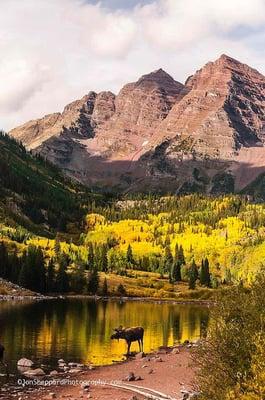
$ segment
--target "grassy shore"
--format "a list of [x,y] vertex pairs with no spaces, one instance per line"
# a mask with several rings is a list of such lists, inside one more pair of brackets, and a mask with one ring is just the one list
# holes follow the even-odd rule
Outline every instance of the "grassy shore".
[[[129,270],[126,277],[115,274],[110,274],[100,273],[100,281],[103,282],[106,278],[109,296],[117,296],[117,288],[121,285],[123,286],[126,292],[126,296],[134,298],[151,298],[165,300],[175,300],[179,301],[194,300],[213,300],[220,289],[212,289],[199,286],[194,290],[189,290],[187,282],[179,282],[174,284],[170,283],[167,277],[160,276],[160,274],[147,272]],[[221,289],[225,291],[225,288]]]
[[[225,290],[225,286],[220,289],[212,289],[199,286],[194,290],[189,290],[187,282],[180,282],[173,284],[169,282],[167,277],[163,277],[156,273],[145,272],[141,271],[129,270],[126,277],[112,273],[100,273],[100,281],[99,296],[113,298],[126,297],[134,299],[139,299],[143,298],[147,299],[179,301],[183,302],[190,301],[213,301],[220,290]],[[21,297],[34,296],[37,294],[25,288],[17,286],[0,278],[0,296],[8,296]],[[103,295],[102,291],[103,283],[106,278],[107,283],[108,293]],[[121,284],[124,289],[124,294],[118,293],[118,289]],[[70,293],[66,295],[86,295],[85,291],[80,293]],[[55,297],[61,294],[53,294]]]

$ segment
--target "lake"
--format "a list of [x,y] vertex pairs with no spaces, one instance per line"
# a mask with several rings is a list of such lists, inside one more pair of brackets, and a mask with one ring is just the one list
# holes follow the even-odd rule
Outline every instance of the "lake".
[[[192,305],[184,305],[165,303],[156,303],[145,301],[107,301],[82,298],[68,299],[48,300],[37,302],[0,302],[0,342],[6,347],[6,355],[12,372],[16,372],[16,361],[23,357],[31,358],[38,365],[43,364],[50,368],[57,366],[57,359],[62,358],[68,361],[87,363],[98,365],[110,364],[123,359],[126,348],[124,341],[109,340],[114,328],[120,326],[141,326],[145,327],[144,350],[148,352],[156,349],[160,346],[169,346],[185,340],[195,340],[200,338],[208,323],[209,311],[207,307]],[[138,343],[133,343],[130,351],[138,351]]]

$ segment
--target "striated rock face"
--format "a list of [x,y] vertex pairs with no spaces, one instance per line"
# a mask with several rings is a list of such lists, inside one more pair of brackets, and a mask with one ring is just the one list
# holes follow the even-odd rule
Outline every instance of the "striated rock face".
[[58,113],[47,115],[40,119],[34,121],[30,121],[19,127],[12,130],[10,134],[25,144],[27,148],[32,149],[37,148],[51,138],[58,137],[65,133],[71,133],[82,138],[94,137],[94,129],[110,118],[114,114],[115,108],[115,95],[110,92],[102,92],[97,95],[95,92],[91,92],[81,99],[68,104],[64,109],[62,113]]
[[160,69],[147,75],[142,76],[136,83],[132,83],[125,85],[118,95],[116,101],[116,112],[114,117],[111,122],[111,128],[121,129],[128,128],[132,131],[142,131],[145,129],[156,128],[159,124],[168,114],[172,107],[180,97],[180,94],[183,88],[183,85],[175,81],[174,79],[161,69]]
[[223,54],[216,62],[210,62],[188,79],[184,85],[176,81],[164,71],[160,69],[142,77],[136,82],[125,85],[117,96],[109,92],[96,93],[91,92],[81,99],[66,106],[63,112],[50,115],[36,121],[31,121],[9,133],[23,142],[28,148],[33,149],[61,167],[70,175],[86,184],[111,188],[116,190],[149,191],[175,191],[181,193],[197,190],[215,193],[232,191],[243,188],[265,169],[265,77],[255,70]]
[[[65,107],[63,113],[56,113],[35,121],[31,121],[11,131],[10,134],[25,144],[28,148],[40,153],[45,157],[62,168],[70,175],[86,184],[101,186],[123,185],[127,186],[127,176],[134,168],[134,163],[144,152],[145,147],[162,120],[166,117],[174,104],[181,99],[184,85],[176,81],[161,69],[142,77],[136,82],[125,85],[117,96],[109,92],[103,92],[98,94],[91,92],[80,100],[74,102]],[[127,175],[124,183],[122,176]]]
[[[240,189],[245,186],[263,170],[265,165],[265,154],[263,150],[265,134],[265,77],[252,68],[224,55],[215,62],[210,62],[186,81],[187,94],[172,109],[166,119],[162,122],[157,131],[154,142],[150,144],[150,152],[144,156],[142,161],[151,177],[159,177],[166,171],[168,180],[175,182],[174,186],[177,191],[202,190],[213,192],[218,191],[218,186],[221,192],[225,191],[224,184],[229,190]],[[257,161],[255,153],[259,154],[259,169],[255,168]],[[253,155],[249,161],[249,151]],[[239,183],[239,176],[243,177]],[[263,156],[261,162],[261,152]]]
[[209,63],[186,81],[186,87],[191,91],[175,106],[159,129],[162,138],[166,136],[174,139],[176,143],[187,139],[191,141],[197,155],[205,155],[215,158],[227,160],[233,158],[237,150],[243,146],[253,146],[264,140],[264,117],[265,107],[264,100],[265,90],[264,86],[265,82],[264,76],[247,66],[233,59],[223,55],[214,63]]
[[99,154],[106,159],[112,160],[121,161],[120,167],[123,171],[122,164],[124,164],[126,171],[128,163],[138,158],[143,153],[146,145],[163,119],[165,119],[171,109],[182,97],[181,93],[184,87],[181,83],[177,82],[163,70],[160,69],[140,78],[137,82],[128,84],[123,87],[115,99],[115,112],[109,120],[95,131],[95,140],[86,142],[85,145],[90,154]]

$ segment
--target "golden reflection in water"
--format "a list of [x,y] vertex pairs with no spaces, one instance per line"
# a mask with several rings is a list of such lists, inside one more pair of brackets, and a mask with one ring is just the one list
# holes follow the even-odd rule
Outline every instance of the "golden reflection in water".
[[[185,340],[196,340],[201,336],[203,328],[208,325],[208,309],[204,307],[189,305],[160,304],[148,302],[133,302],[97,301],[86,299],[68,299],[64,300],[53,300],[34,303],[0,303],[0,342],[4,343],[8,359],[14,362],[18,359],[25,356],[45,364],[53,365],[59,357],[69,361],[78,361],[98,365],[109,364],[116,360],[121,360],[126,350],[125,341],[110,340],[113,329],[121,325],[126,326],[143,326],[145,330],[144,343],[144,350],[147,352],[160,346],[172,345],[176,342],[181,342]],[[131,350],[138,351],[138,343],[133,343]]]

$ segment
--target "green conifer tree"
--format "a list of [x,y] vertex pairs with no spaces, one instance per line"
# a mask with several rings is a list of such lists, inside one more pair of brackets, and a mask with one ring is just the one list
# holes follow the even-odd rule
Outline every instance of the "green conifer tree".
[[69,291],[69,278],[67,272],[67,267],[66,258],[62,255],[60,258],[59,263],[59,267],[56,278],[56,291],[60,293],[65,293]]
[[55,290],[55,278],[56,276],[55,271],[55,267],[53,259],[51,258],[48,265],[47,270],[46,288],[47,292],[49,293],[53,293]]
[[0,277],[5,278],[9,277],[8,276],[8,256],[7,252],[6,247],[3,241],[0,244]]
[[185,259],[183,247],[184,246],[180,245],[178,251],[178,260],[180,264],[181,265],[185,265],[186,261],[185,263]]
[[209,262],[207,258],[204,260],[202,260],[202,262],[199,277],[201,285],[206,285],[204,286],[210,287],[211,285],[211,278],[209,268]]
[[198,272],[197,267],[194,260],[193,261],[190,268],[189,275],[189,289],[193,289],[192,290],[196,288],[196,282],[198,278]]
[[24,261],[23,260],[19,275],[18,280],[18,284],[23,287],[26,288],[28,288],[28,272],[27,263]]
[[128,263],[133,265],[134,263],[134,259],[131,245],[129,244],[127,248],[126,258]]
[[99,286],[99,276],[98,272],[96,268],[94,268],[89,275],[87,289],[89,294],[95,295],[97,293]]
[[179,261],[174,261],[172,267],[171,278],[172,282],[180,282],[182,280],[181,277],[181,265]]
[[109,293],[108,288],[107,280],[105,277],[103,284],[102,291],[102,295],[104,296],[108,296]]
[[88,260],[87,258],[88,269],[92,270],[94,267],[94,251],[93,244],[90,242],[89,241],[88,248]]
[[171,273],[172,266],[173,262],[173,257],[170,248],[170,246],[166,246],[165,248],[164,263],[164,271],[170,273]]

